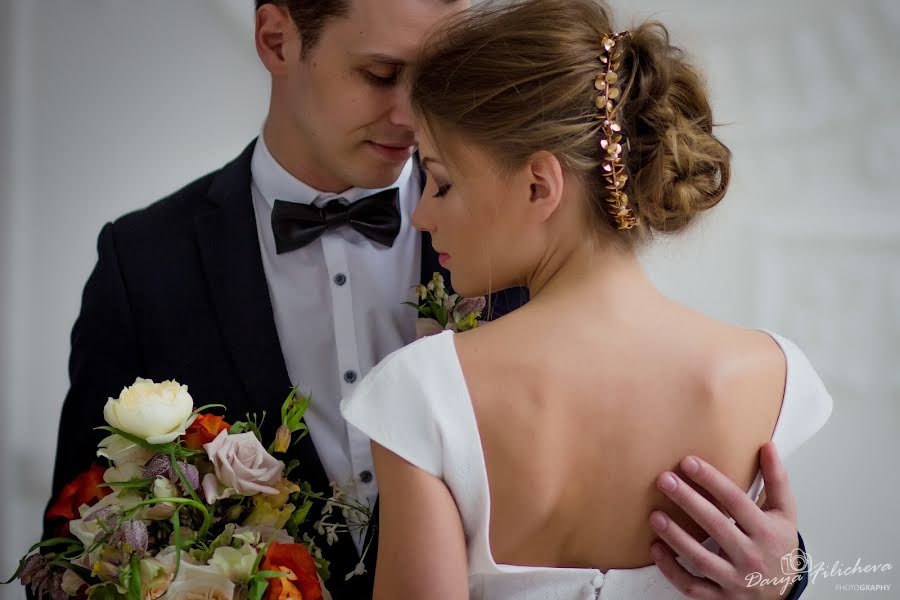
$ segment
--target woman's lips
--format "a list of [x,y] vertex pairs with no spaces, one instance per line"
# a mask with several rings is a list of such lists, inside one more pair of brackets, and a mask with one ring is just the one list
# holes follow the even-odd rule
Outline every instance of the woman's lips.
[[450,259],[450,255],[445,253],[439,253],[438,258],[439,262],[441,266],[446,266],[446,264],[449,260]]
[[408,160],[412,154],[412,145],[406,146],[399,146],[385,145],[370,141],[369,143],[373,149],[390,162],[404,162]]

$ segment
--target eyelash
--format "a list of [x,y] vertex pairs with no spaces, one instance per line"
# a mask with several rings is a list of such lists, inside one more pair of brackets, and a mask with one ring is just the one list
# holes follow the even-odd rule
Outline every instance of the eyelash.
[[389,77],[381,77],[374,74],[368,71],[364,71],[366,78],[374,85],[381,87],[389,87],[394,85],[397,81],[397,73],[395,73]]
[[448,193],[452,186],[451,184],[447,184],[438,186],[438,190],[434,197],[436,198],[440,197],[444,197]]

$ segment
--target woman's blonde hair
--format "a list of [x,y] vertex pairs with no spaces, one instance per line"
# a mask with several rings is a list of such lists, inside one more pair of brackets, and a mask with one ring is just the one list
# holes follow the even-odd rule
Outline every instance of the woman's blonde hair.
[[502,169],[522,167],[533,154],[542,149],[555,155],[567,172],[578,176],[585,185],[594,222],[630,245],[652,231],[675,232],[685,228],[697,214],[716,205],[723,197],[730,179],[730,150],[714,135],[711,109],[702,78],[679,49],[671,45],[667,29],[658,22],[644,22],[621,39],[622,57],[618,73],[618,121],[622,128],[629,203],[639,222],[637,228],[619,231],[607,208],[608,193],[601,166],[605,154],[600,147],[601,135],[595,78],[601,70],[602,38],[614,33],[608,8],[595,0],[519,0],[483,3],[465,11],[429,38],[410,73],[412,108],[430,130],[455,132],[464,142],[475,143],[495,157]]

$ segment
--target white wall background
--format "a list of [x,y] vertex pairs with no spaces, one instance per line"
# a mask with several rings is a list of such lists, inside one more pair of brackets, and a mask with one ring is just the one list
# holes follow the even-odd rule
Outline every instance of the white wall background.
[[[748,326],[775,329],[799,342],[819,369],[835,398],[834,416],[822,432],[788,460],[803,531],[814,560],[895,564],[889,576],[816,580],[806,598],[849,598],[866,592],[836,591],[834,583],[892,583],[891,599],[900,591],[900,525],[894,513],[900,482],[895,460],[900,454],[900,82],[900,3],[895,0],[814,0],[735,2],[688,0],[617,1],[626,27],[631,15],[655,15],[671,26],[676,41],[696,55],[707,70],[724,137],[735,154],[735,177],[730,195],[705,223],[685,237],[657,244],[645,257],[649,271],[666,293],[714,316]],[[17,557],[39,535],[40,515],[48,495],[59,409],[66,390],[70,330],[79,306],[81,290],[96,258],[95,238],[104,222],[158,198],[235,156],[259,129],[267,104],[267,79],[252,49],[250,0],[131,0],[3,0],[0,4],[0,373],[0,580],[14,570]],[[0,587],[0,599],[23,597],[19,586]]]

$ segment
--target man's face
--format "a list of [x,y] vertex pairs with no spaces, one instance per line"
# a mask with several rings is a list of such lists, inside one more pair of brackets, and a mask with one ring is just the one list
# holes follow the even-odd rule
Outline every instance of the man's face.
[[396,180],[411,155],[415,141],[407,87],[403,83],[403,69],[415,56],[428,31],[442,19],[464,7],[466,2],[447,3],[442,0],[351,0],[348,15],[327,20],[316,44],[302,60],[299,36],[295,34],[286,40],[285,49],[288,66],[284,76],[276,79],[272,92],[281,96],[272,106],[285,113],[278,121],[286,122],[300,147],[297,155],[307,162],[301,169],[312,171],[311,183],[329,191],[341,191],[349,187],[375,188],[386,187]]

